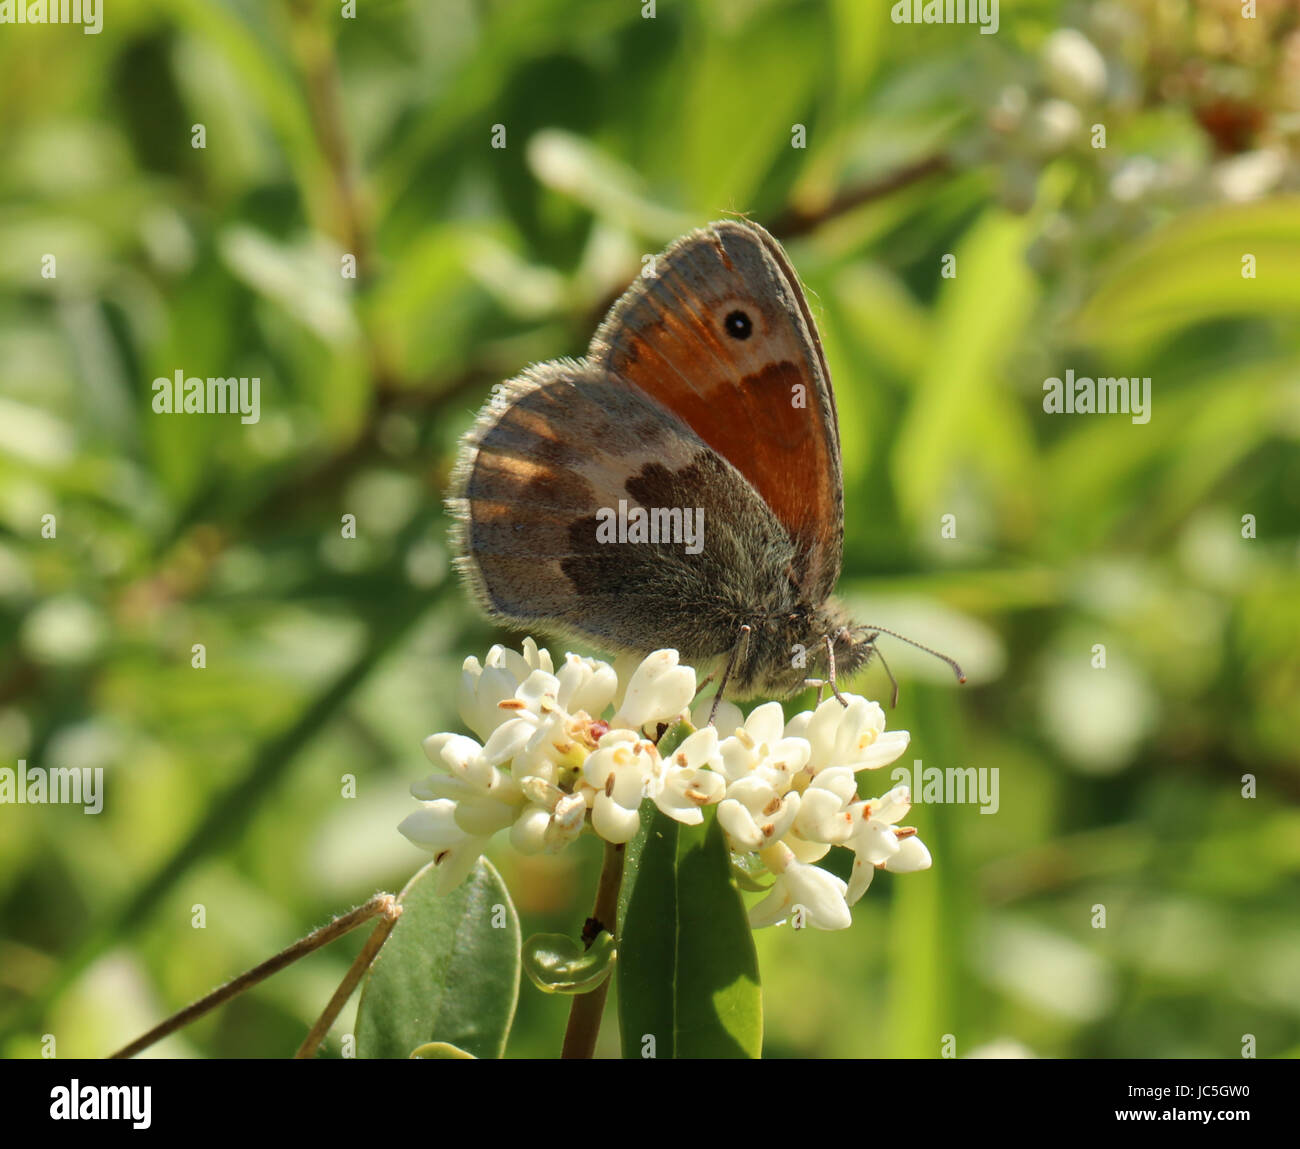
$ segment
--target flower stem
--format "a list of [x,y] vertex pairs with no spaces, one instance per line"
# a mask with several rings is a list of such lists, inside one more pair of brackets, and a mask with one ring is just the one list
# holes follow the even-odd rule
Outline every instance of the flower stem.
[[313,1058],[333,1023],[360,981],[371,965],[401,916],[403,908],[392,895],[379,895],[381,920],[368,939],[320,1017],[294,1056],[296,1060]]
[[[613,971],[599,986],[587,993],[574,996],[561,1054],[564,1059],[588,1059],[593,1056]],[[588,949],[599,934],[605,931],[616,937],[618,899],[624,871],[625,847],[624,843],[606,843],[603,862],[593,912],[583,928],[583,941]]]
[[[241,975],[167,1019],[142,1036],[111,1055],[109,1059],[129,1059],[163,1038],[181,1029],[213,1009],[294,962],[334,940],[369,919],[382,914],[394,924],[400,911],[392,894],[378,894],[368,902],[352,910],[306,936],[271,958]],[[388,933],[386,929],[383,936],[366,947],[363,951],[370,961]]]

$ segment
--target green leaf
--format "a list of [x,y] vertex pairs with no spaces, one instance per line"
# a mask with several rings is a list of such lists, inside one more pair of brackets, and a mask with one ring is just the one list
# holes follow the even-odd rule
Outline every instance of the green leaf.
[[582,137],[557,129],[544,129],[532,137],[526,145],[529,167],[543,184],[581,203],[595,214],[633,234],[655,237],[666,242],[691,228],[692,216],[664,207],[648,197],[636,172]]
[[250,98],[246,105],[262,115],[278,141],[306,200],[321,199],[332,182],[313,127],[302,84],[295,81],[294,70],[270,26],[222,4],[212,4],[199,0],[169,0],[167,6],[177,25],[209,50],[218,53]]
[[647,803],[642,816],[643,831],[629,848],[625,909],[620,914],[618,1004],[624,1057],[643,1057],[650,1037],[656,1057],[760,1057],[762,1041],[762,1013],[757,958],[744,906],[732,879],[730,858],[723,831],[709,812],[707,836],[700,828],[685,828]]
[[957,277],[943,281],[930,331],[930,346],[915,395],[894,445],[891,469],[901,508],[913,523],[935,512],[958,480],[969,488],[972,471],[1006,477],[1008,470],[1022,472],[1029,466],[1028,435],[1019,406],[1002,385],[1004,361],[1036,303],[1037,288],[1024,262],[1023,253],[1031,222],[999,210],[989,210],[966,234],[955,252]]
[[460,1048],[445,1042],[432,1042],[420,1046],[411,1052],[410,1059],[474,1059],[473,1055]]
[[[1237,206],[1217,204],[1197,212],[1188,212],[1129,248],[1109,266],[1096,291],[1075,318],[1074,333],[1082,342],[1143,342],[1194,322],[1223,315],[1294,314],[1300,310],[1300,197],[1283,197]],[[1243,278],[1243,255],[1254,255],[1256,278]]]
[[404,912],[367,976],[356,1024],[358,1056],[369,1058],[407,1058],[427,1043],[449,1043],[478,1058],[501,1058],[516,1007],[519,981],[520,933],[517,915],[498,872],[482,857],[468,878],[446,896],[435,893],[437,874],[433,862],[417,873],[398,897]]
[[732,876],[739,889],[750,892],[767,892],[774,883],[770,880],[764,880],[749,869],[733,860],[731,864],[731,870]]
[[528,939],[523,948],[523,967],[530,980],[545,993],[580,994],[594,990],[611,972],[616,950],[614,938],[603,930],[588,949],[575,939],[563,934],[537,934]]
[[[671,145],[690,208],[705,219],[715,217],[720,206],[754,209],[756,199],[778,188],[777,181],[767,178],[778,161],[793,156],[798,162],[806,159],[806,148],[792,153],[793,125],[801,122],[809,131],[810,100],[824,73],[825,31],[823,25],[799,12],[773,12],[770,19],[721,20],[700,10],[691,33],[692,47],[684,59],[680,124],[674,132],[665,132],[665,143]],[[761,98],[756,98],[754,76],[779,76],[781,82],[764,86]]]
[[666,759],[672,754],[685,739],[696,732],[696,728],[688,721],[681,721],[670,729],[665,731],[656,744],[660,757]]

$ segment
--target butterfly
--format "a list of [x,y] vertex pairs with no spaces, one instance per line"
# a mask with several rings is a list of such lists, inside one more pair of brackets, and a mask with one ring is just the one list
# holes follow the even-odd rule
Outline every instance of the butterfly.
[[491,617],[520,628],[538,627],[585,639],[607,650],[644,654],[669,646],[694,665],[725,664],[722,685],[740,697],[790,693],[804,686],[810,665],[825,666],[830,682],[867,664],[882,628],[855,626],[832,593],[840,573],[844,522],[840,437],[835,402],[823,348],[803,290],[783,248],[766,230],[750,221],[720,221],[686,235],[654,259],[611,309],[583,357],[539,364],[500,386],[462,442],[448,497],[458,566],[474,596]]

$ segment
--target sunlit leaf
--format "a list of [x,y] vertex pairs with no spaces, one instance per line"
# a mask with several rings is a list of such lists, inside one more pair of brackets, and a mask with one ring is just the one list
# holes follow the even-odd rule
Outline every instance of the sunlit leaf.
[[502,1057],[517,1001],[520,961],[520,936],[517,915],[499,875],[486,859],[480,859],[468,878],[446,896],[435,893],[437,873],[433,862],[422,869],[399,895],[403,913],[367,977],[358,1012],[356,1030],[358,1056],[407,1058],[412,1050],[429,1042],[447,1042],[478,1058]]
[[[1215,316],[1257,314],[1295,315],[1300,309],[1300,197],[1281,197],[1242,205],[1219,205],[1186,213],[1125,250],[1104,269],[1099,284],[1074,321],[1074,335],[1082,342],[1129,342],[1154,339],[1174,329]],[[1247,255],[1254,258],[1254,278],[1243,275]]]
[[711,816],[704,827],[684,827],[646,803],[642,813],[643,831],[629,848],[626,910],[621,916],[617,991],[624,1056],[689,1057],[758,1057],[762,1053],[762,1015],[757,960],[745,909],[732,878],[729,852],[722,829]]

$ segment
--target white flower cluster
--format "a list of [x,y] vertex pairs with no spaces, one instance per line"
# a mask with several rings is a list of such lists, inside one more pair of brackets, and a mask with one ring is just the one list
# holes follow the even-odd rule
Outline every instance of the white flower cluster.
[[[559,852],[588,824],[602,839],[619,844],[638,833],[641,801],[648,796],[663,813],[688,826],[703,822],[703,807],[714,804],[733,853],[755,858],[775,878],[768,893],[749,913],[755,927],[783,922],[799,905],[806,926],[841,929],[851,924],[850,907],[865,893],[877,868],[903,872],[929,868],[931,857],[913,829],[897,826],[910,808],[910,790],[902,785],[871,801],[858,798],[856,774],[894,762],[909,746],[907,731],[887,731],[880,705],[851,694],[847,708],[833,697],[785,722],[779,702],[761,704],[745,719],[733,704],[721,704],[716,726],[702,725],[664,759],[652,739],[661,726],[686,718],[697,687],[694,669],[679,664],[676,650],[657,650],[634,668],[621,692],[616,670],[606,663],[569,654],[557,672],[549,653],[527,638],[520,653],[494,645],[483,665],[472,656],[464,664],[458,696],[460,716],[480,740],[451,732],[432,735],[422,745],[438,769],[411,789],[423,806],[398,826],[410,841],[434,853],[441,893],[460,884],[495,833],[508,828],[512,844],[523,853]],[[835,845],[846,846],[856,857],[848,884],[815,864]],[[711,699],[700,705],[706,719]]]

